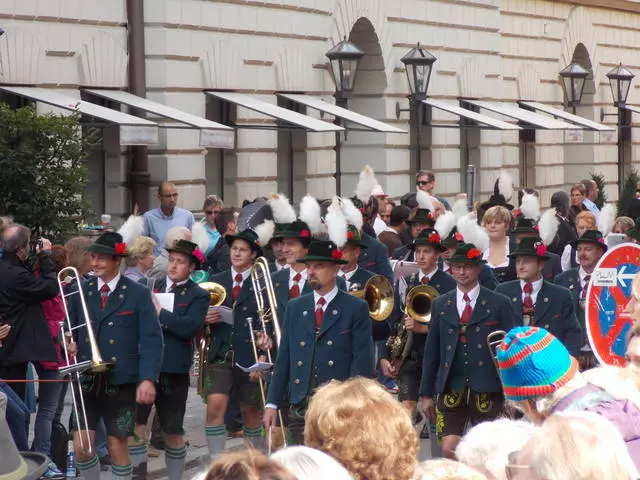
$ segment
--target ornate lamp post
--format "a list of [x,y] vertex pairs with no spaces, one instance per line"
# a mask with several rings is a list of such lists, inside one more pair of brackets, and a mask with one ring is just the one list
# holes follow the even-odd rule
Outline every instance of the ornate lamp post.
[[559,72],[559,74],[562,80],[562,85],[567,105],[572,108],[574,115],[576,112],[576,107],[580,105],[589,72],[577,63],[572,63]]

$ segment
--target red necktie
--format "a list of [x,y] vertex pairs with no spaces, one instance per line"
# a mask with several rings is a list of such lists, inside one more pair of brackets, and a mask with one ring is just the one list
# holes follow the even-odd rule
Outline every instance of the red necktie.
[[591,275],[586,275],[584,278],[584,287],[582,288],[581,295],[581,299],[583,302],[586,298],[588,286],[590,281]]
[[176,288],[176,284],[174,282],[169,289],[169,292],[167,293],[175,293]]
[[323,306],[324,306],[326,302],[324,298],[325,297],[320,297],[317,302],[317,305],[315,313],[315,325],[316,329],[320,329],[323,319],[324,315]]
[[532,283],[528,282],[524,285],[523,291],[525,294],[523,301],[523,305],[524,309],[529,310],[533,308],[533,302],[532,297],[531,295],[533,291],[533,287]]
[[462,343],[466,343],[466,327],[471,318],[472,314],[472,309],[470,299],[467,293],[464,293],[463,299],[466,305],[460,318],[461,327],[460,334],[460,340]]
[[100,294],[101,308],[103,311],[107,303],[110,290],[109,286],[105,283],[100,289]]
[[232,297],[233,295],[233,300],[236,300],[240,293],[242,284],[243,277],[241,273],[237,273],[234,278],[234,280],[236,284],[233,288]]
[[425,275],[422,279],[421,282],[424,285],[428,285],[429,283],[429,277]]
[[299,273],[295,273],[297,274],[293,277],[293,281],[294,283],[292,286],[289,291],[289,299],[293,299],[297,298],[300,294],[300,288],[298,284],[302,278],[302,275]]

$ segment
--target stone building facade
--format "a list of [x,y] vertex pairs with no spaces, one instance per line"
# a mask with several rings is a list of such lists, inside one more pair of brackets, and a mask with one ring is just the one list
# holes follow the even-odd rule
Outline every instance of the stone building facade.
[[[618,0],[144,0],[146,98],[235,127],[235,149],[201,148],[196,130],[160,128],[159,144],[147,147],[151,187],[166,178],[179,185],[181,205],[198,212],[205,194],[220,194],[228,205],[237,205],[244,199],[282,190],[297,201],[307,192],[323,198],[336,192],[336,134],[284,129],[267,116],[211,98],[204,90],[247,93],[268,102],[295,109],[274,93],[304,93],[332,102],[335,90],[324,54],[345,36],[364,52],[349,109],[409,131],[408,114],[396,118],[396,103],[407,109],[408,86],[401,57],[418,42],[437,57],[429,89],[430,98],[458,102],[461,98],[511,102],[529,100],[564,109],[558,72],[574,60],[592,73],[577,114],[600,123],[600,111],[615,112],[605,74],[619,62],[640,73],[640,1]],[[458,117],[430,107],[420,131],[420,166],[410,160],[411,135],[349,129],[341,136],[341,192],[352,192],[361,167],[371,164],[384,190],[394,198],[415,188],[413,176],[417,167],[436,171],[438,193],[449,198],[464,189],[466,164],[478,167],[477,193],[486,198],[500,169],[510,169],[518,185],[540,188],[544,206],[553,191],[570,185],[595,170],[606,174],[609,198],[617,198],[617,132],[537,130],[528,133],[460,127]],[[0,39],[0,84],[46,87],[79,98],[84,88],[128,89],[127,9],[125,0],[0,0],[0,25],[6,32]],[[102,150],[91,157],[92,183],[88,193],[98,210],[121,216],[131,209],[127,178],[129,155],[105,132]],[[640,103],[639,80],[630,87],[629,104]],[[632,127],[630,163],[638,157],[638,143]],[[601,122],[615,127],[616,117],[605,117]],[[309,108],[301,113],[321,119],[319,113]],[[154,205],[155,188],[149,188],[150,204]]]

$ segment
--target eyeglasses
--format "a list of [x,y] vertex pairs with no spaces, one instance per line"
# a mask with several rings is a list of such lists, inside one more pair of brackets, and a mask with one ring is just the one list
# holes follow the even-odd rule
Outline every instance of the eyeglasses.
[[508,480],[514,480],[515,476],[518,471],[527,470],[531,467],[527,465],[521,465],[517,464],[517,458],[519,454],[519,451],[513,451],[508,456],[508,463],[505,467],[505,473]]
[[217,215],[221,213],[222,212],[218,210],[214,210],[212,211],[208,210],[204,212],[207,215]]

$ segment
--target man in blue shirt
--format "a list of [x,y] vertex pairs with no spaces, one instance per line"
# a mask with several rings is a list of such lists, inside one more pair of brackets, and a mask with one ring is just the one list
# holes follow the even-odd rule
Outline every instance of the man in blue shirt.
[[173,183],[164,181],[160,185],[158,189],[158,198],[160,201],[160,207],[148,211],[143,215],[144,225],[143,235],[150,237],[157,242],[154,251],[154,256],[158,256],[164,247],[164,242],[165,236],[169,229],[176,226],[180,226],[185,227],[191,230],[194,223],[194,219],[193,215],[190,211],[177,207],[178,192],[176,187]]
[[595,201],[598,197],[599,193],[599,189],[598,185],[594,180],[590,179],[586,179],[581,181],[587,190],[586,195],[583,201],[583,205],[598,218],[600,210],[595,203]]

